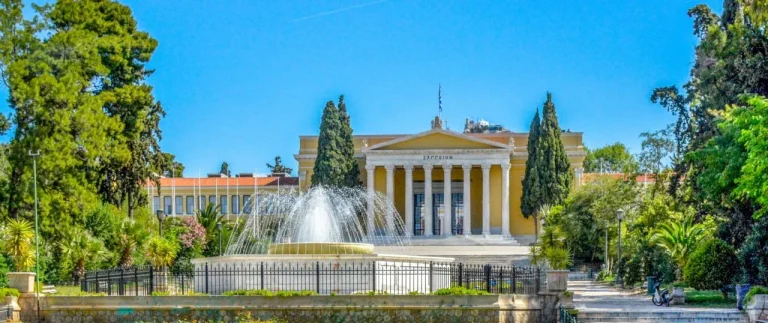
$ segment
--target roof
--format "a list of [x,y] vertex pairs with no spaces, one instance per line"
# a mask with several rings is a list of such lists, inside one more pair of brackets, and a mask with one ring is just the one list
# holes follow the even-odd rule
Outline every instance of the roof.
[[[268,177],[241,177],[219,178],[215,177],[211,178],[207,177],[201,178],[160,178],[160,185],[163,187],[168,187],[172,186],[181,187],[224,187],[229,186],[259,186],[298,185],[299,181],[299,177],[287,177],[272,176]],[[155,186],[154,182],[150,182],[147,186]]]

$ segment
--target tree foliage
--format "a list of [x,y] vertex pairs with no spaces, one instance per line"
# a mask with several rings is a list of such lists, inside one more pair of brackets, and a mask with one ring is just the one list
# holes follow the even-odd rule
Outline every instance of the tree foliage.
[[685,268],[690,256],[701,242],[705,241],[711,237],[711,229],[706,224],[700,223],[694,223],[692,216],[688,215],[680,220],[669,220],[659,224],[656,229],[653,235],[653,242],[662,247],[676,262],[680,269]]
[[587,150],[587,154],[583,163],[585,173],[635,173],[636,163],[633,156],[624,144],[617,142],[594,150]]
[[351,187],[360,185],[359,178],[359,165],[357,160],[354,156],[354,150],[350,120],[342,94],[339,99],[339,108],[337,108],[333,101],[328,101],[323,111],[318,142],[318,152],[313,171],[312,180],[312,186]]
[[4,227],[0,228],[0,236],[2,236],[2,250],[8,254],[14,262],[15,271],[25,271],[31,269],[35,263],[34,234],[31,223],[22,219],[11,219]]
[[697,248],[691,255],[684,269],[684,277],[686,282],[692,287],[699,290],[720,290],[725,286],[732,283],[734,279],[739,273],[739,268],[733,264],[738,264],[738,260],[734,249],[724,241],[717,239],[711,239]]
[[527,148],[528,152],[528,157],[526,161],[525,175],[522,184],[521,208],[522,214],[526,217],[535,216],[535,212],[539,210],[542,188],[539,179],[538,167],[540,163],[539,147],[540,125],[541,121],[537,110],[531,123],[528,138]]
[[543,108],[543,116],[540,133],[540,138],[538,144],[540,165],[537,169],[539,174],[539,180],[542,186],[540,205],[556,205],[564,202],[570,191],[573,179],[573,175],[570,169],[570,163],[563,144],[561,137],[562,130],[559,126],[554,104],[552,101],[551,93],[547,93],[547,98]]

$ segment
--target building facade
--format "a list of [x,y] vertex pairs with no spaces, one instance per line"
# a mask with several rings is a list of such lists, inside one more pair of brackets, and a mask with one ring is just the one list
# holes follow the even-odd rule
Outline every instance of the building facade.
[[[441,120],[435,117],[430,130],[412,135],[354,135],[355,155],[361,168],[361,182],[371,192],[381,192],[393,204],[406,225],[406,234],[415,236],[477,235],[526,236],[535,234],[533,220],[524,218],[520,209],[520,204],[527,152],[528,133],[510,132],[484,133],[460,133],[443,129]],[[318,136],[300,136],[300,148],[295,157],[299,165],[300,186],[305,189],[310,184],[317,152]],[[561,136],[575,177],[574,185],[581,183],[582,163],[585,156],[581,132],[563,132]],[[373,210],[369,208],[369,219]]]
[[272,174],[268,176],[258,176],[254,174],[239,174],[233,177],[220,174],[210,174],[206,178],[161,178],[159,188],[153,183],[148,184],[146,188],[150,201],[148,207],[152,210],[153,214],[159,210],[163,210],[167,216],[193,216],[198,210],[206,208],[209,203],[219,207],[219,212],[231,221],[236,216],[250,213],[252,205],[258,205],[256,201],[251,201],[255,195],[257,200],[261,193],[273,193],[298,189],[298,178],[286,176],[286,174]]

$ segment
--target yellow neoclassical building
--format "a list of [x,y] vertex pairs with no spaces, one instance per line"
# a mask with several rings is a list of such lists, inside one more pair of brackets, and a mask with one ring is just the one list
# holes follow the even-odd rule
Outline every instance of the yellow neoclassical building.
[[[406,135],[354,135],[355,155],[361,167],[361,181],[368,190],[379,192],[392,202],[406,225],[406,233],[413,236],[492,235],[523,237],[535,234],[533,220],[524,218],[520,209],[520,199],[527,155],[528,134],[513,132],[479,133],[461,133],[443,129],[441,119],[435,118],[430,129],[421,133]],[[300,136],[300,151],[294,155],[299,165],[300,186],[305,189],[310,184],[317,152],[318,136]],[[581,133],[566,131],[561,136],[575,177],[574,184],[581,182],[583,160],[585,155]]]

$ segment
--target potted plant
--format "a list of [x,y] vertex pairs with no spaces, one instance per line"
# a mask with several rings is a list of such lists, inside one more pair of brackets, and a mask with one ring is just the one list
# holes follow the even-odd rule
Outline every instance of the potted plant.
[[685,293],[684,289],[688,286],[683,282],[679,282],[679,281],[672,284],[671,283],[672,290],[672,294],[671,292],[672,301],[669,303],[672,305],[680,305],[685,304]]
[[17,271],[7,273],[8,281],[8,285],[16,289],[21,293],[34,293],[35,273],[27,271],[35,265],[35,257],[33,241],[34,235],[31,222],[21,219],[10,219],[4,227],[0,228],[0,244],[4,252],[10,255],[14,262],[14,269]]
[[549,225],[545,225],[542,233],[540,242],[531,247],[531,251],[532,257],[531,261],[533,265],[543,265],[550,268],[547,271],[547,289],[551,292],[561,292],[567,290],[568,271],[567,269],[572,263],[571,251],[564,246],[564,235],[557,226]]
[[563,291],[559,296],[560,305],[564,308],[569,309],[575,308],[574,304],[573,303],[573,292],[569,291]]

